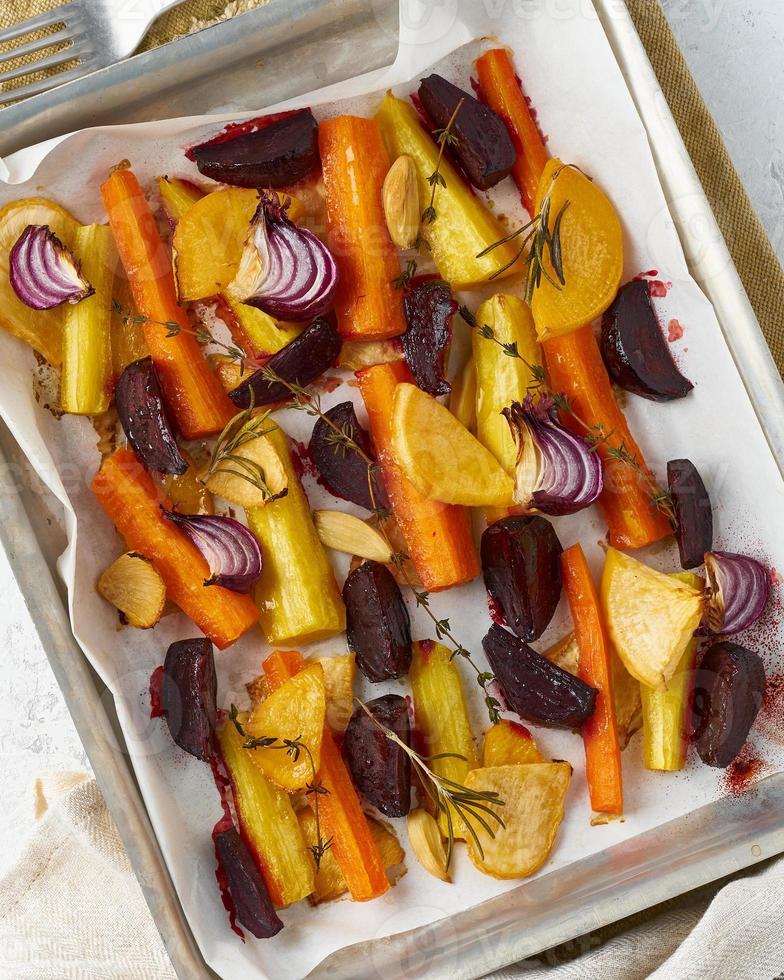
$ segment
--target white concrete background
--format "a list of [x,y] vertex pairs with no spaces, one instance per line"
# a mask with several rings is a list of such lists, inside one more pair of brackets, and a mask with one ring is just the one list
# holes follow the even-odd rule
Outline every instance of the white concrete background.
[[[661,0],[704,97],[725,136],[730,153],[781,260],[784,256],[784,0]],[[88,763],[5,558],[0,553],[0,646],[2,662],[0,692],[0,781],[3,803],[0,813],[0,871],[10,863],[29,829],[32,810],[32,782],[36,774],[48,770],[87,770]]]

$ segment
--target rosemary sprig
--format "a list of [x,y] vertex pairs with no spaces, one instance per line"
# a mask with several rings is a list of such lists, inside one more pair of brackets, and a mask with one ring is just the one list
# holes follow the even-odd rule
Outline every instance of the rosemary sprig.
[[271,409],[254,416],[254,403],[253,392],[251,388],[251,402],[248,408],[237,413],[227,424],[216,441],[207,471],[203,479],[205,483],[215,474],[233,475],[246,481],[259,490],[265,500],[272,496],[263,467],[256,461],[239,455],[239,450],[249,443],[275,430],[277,426],[273,423],[267,424],[271,414]]
[[355,696],[355,700],[386,737],[406,753],[421,779],[422,785],[435,806],[436,820],[443,813],[447,826],[447,843],[446,870],[449,869],[454,849],[453,811],[461,818],[466,828],[471,835],[481,857],[484,858],[484,851],[472,822],[478,823],[491,837],[495,838],[495,830],[487,818],[495,820],[500,828],[505,827],[504,819],[491,807],[502,807],[506,804],[495,791],[474,790],[434,772],[427,763],[452,757],[466,761],[464,756],[454,753],[442,753],[427,757],[421,755],[408,745],[376,718],[365,703]]
[[229,717],[237,731],[244,740],[242,747],[247,750],[265,748],[284,751],[296,763],[303,751],[307,756],[312,774],[312,780],[306,786],[306,796],[313,796],[313,807],[316,826],[317,843],[308,848],[313,855],[317,871],[320,867],[321,860],[332,845],[332,837],[326,840],[322,837],[319,808],[319,796],[329,795],[329,791],[317,779],[317,773],[311,750],[300,736],[293,739],[281,739],[275,736],[264,736],[258,737],[248,736],[239,718],[239,712],[237,706],[231,703]]
[[422,213],[421,218],[422,223],[431,224],[436,220],[435,200],[436,192],[439,186],[446,188],[446,181],[441,172],[444,153],[447,145],[454,145],[458,142],[458,138],[452,131],[455,120],[465,100],[461,96],[446,126],[442,129],[434,131],[434,135],[439,146],[439,152],[435,169],[428,177],[427,181],[431,188],[431,195],[429,203]]

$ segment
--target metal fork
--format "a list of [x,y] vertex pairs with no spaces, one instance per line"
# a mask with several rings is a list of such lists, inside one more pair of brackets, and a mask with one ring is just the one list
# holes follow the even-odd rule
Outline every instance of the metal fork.
[[[61,24],[60,30],[19,44],[0,53],[0,64],[40,52],[41,56],[25,64],[0,72],[0,106],[35,95],[130,56],[144,38],[153,22],[162,12],[179,4],[184,0],[71,0],[49,12],[39,15],[0,31],[0,46]],[[15,88],[7,89],[7,83],[39,71],[55,68],[77,59],[75,66]],[[68,46],[47,55],[45,50],[65,42]]]

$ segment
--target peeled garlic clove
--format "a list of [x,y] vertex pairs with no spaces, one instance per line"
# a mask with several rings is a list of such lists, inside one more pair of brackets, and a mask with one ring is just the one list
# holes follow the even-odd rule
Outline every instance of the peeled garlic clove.
[[409,813],[407,820],[407,828],[411,847],[418,861],[428,873],[441,880],[447,882],[451,881],[447,866],[447,853],[437,822],[433,816],[425,810],[419,808]]
[[385,564],[389,563],[392,557],[389,545],[378,531],[355,516],[340,511],[321,510],[314,512],[314,521],[319,538],[325,546],[337,551]]

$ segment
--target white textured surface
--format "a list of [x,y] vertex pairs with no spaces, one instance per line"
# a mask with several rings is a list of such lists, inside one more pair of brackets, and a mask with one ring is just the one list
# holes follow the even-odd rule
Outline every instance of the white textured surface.
[[[780,257],[784,259],[784,58],[780,54],[784,33],[784,1],[776,0],[662,0],[695,77],[722,130],[735,163]],[[3,806],[0,815],[0,868],[10,861],[26,832],[32,807],[30,793],[33,776],[46,769],[87,769],[84,753],[4,557],[0,553],[0,579],[3,682],[0,688],[0,784],[3,788]]]

